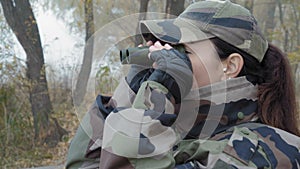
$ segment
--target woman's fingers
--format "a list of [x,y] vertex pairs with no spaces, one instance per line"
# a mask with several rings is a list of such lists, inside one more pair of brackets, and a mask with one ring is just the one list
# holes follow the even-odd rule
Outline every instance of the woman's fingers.
[[[149,47],[149,50],[150,54],[149,52],[148,56],[150,59],[151,52],[152,52],[165,49],[168,50],[172,49],[172,46],[168,44],[163,45],[158,41],[156,42],[152,45]],[[157,68],[157,64],[155,61],[152,66],[153,68]]]
[[145,43],[147,44],[145,45],[149,46],[153,45],[153,42],[151,41],[149,41]]
[[164,46],[158,41],[156,42],[151,46],[150,45],[149,51],[151,52],[159,50],[166,49],[168,50],[172,48],[173,47],[168,44],[165,44]]
[[158,41],[156,42],[152,45],[150,46],[149,51],[151,52],[159,50],[163,49],[162,48],[162,46],[160,42]]
[[[154,44],[153,43],[152,41],[148,41],[147,43],[146,41],[146,46],[150,46]],[[143,47],[144,45],[143,44],[139,44],[138,47]]]
[[158,41],[157,40],[154,44],[155,47],[160,48],[162,47],[161,43]]
[[169,50],[173,47],[168,44],[165,44],[164,47],[165,49]]
[[151,52],[164,49],[168,50],[172,49],[172,46],[166,43],[164,46],[158,41],[157,41],[153,44],[153,42],[152,41],[148,41],[147,43],[149,42],[149,44],[152,44],[149,48],[149,52],[150,52],[148,55],[149,59],[150,58]]

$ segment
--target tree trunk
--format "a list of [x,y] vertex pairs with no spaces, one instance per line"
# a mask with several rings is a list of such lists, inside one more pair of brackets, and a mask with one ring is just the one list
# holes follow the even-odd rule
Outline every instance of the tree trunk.
[[284,37],[283,48],[284,52],[287,52],[288,50],[288,42],[289,34],[287,26],[285,25],[284,18],[284,12],[282,10],[282,5],[281,0],[276,0],[277,2],[277,3],[279,10],[279,16],[280,22],[284,32]]
[[275,25],[275,21],[274,21],[276,5],[276,0],[254,0],[253,7],[253,14],[256,18],[262,30],[262,31],[270,43],[272,41],[272,37],[271,34],[274,29]]
[[[140,2],[139,17],[139,21],[147,19],[146,18],[146,14],[148,6],[149,0],[141,0]],[[139,24],[137,27],[136,33],[137,31],[137,35],[135,37],[135,44],[136,46],[140,44],[142,44],[143,40],[141,35],[139,33]]]
[[246,8],[252,13],[253,12],[253,8],[254,2],[256,0],[231,0],[231,2],[238,4]]
[[60,127],[54,118],[49,119],[49,114],[53,112],[53,110],[48,91],[43,52],[38,28],[29,0],[0,0],[6,20],[8,24],[11,28],[16,36],[18,40],[24,49],[27,56],[26,64],[27,66],[27,70],[26,74],[30,84],[29,91],[29,97],[34,120],[35,136],[35,140],[44,143],[52,143],[56,144],[59,140],[66,132],[65,130]]
[[297,3],[299,2],[293,1],[291,5],[292,5],[293,12],[292,12],[294,16],[295,27],[296,31],[296,42],[297,46],[299,46],[300,48],[300,12],[299,8],[300,10],[300,5]]
[[75,106],[80,106],[82,102],[84,99],[86,93],[88,80],[90,75],[92,63],[94,39],[92,35],[95,33],[94,17],[93,12],[93,0],[85,0],[84,3],[85,19],[86,31],[86,35],[85,40],[86,44],[84,49],[84,53],[82,65],[80,70],[75,89],[73,97]]
[[172,17],[177,16],[183,12],[184,10],[184,6],[185,0],[167,0],[166,8],[165,10],[166,12],[164,13],[169,14],[167,17],[168,18]]
[[253,12],[253,10],[254,0],[246,0],[245,2],[245,6],[252,14]]

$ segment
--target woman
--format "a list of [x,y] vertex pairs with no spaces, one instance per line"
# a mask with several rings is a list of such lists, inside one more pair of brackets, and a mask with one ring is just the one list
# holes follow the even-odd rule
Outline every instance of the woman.
[[[100,162],[96,167],[105,168],[251,168],[299,168],[300,158],[299,147],[300,143],[295,100],[289,64],[286,58],[280,50],[266,41],[260,32],[255,20],[247,9],[227,1],[202,1],[191,5],[177,18],[173,20],[153,20],[141,22],[141,30],[149,47],[149,58],[154,61],[153,68],[144,69],[137,65],[133,65],[128,75],[125,83],[121,83],[112,98],[98,97],[94,113],[89,113],[99,118],[98,133],[93,135],[86,150],[85,157],[89,159],[98,158]],[[186,53],[179,52],[171,47],[182,43],[186,49]],[[88,161],[80,167],[89,166]]]

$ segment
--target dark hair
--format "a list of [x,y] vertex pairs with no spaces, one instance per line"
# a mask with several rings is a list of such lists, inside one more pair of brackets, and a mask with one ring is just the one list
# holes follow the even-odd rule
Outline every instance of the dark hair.
[[245,76],[250,82],[254,84],[258,84],[258,115],[261,121],[266,124],[275,127],[279,128],[294,134],[300,136],[300,134],[297,123],[298,122],[296,106],[296,100],[294,84],[292,77],[291,70],[289,62],[287,58],[280,49],[271,44],[270,43],[266,53],[261,63],[255,58],[249,54],[244,51],[237,48],[218,38],[212,38],[211,41],[215,46],[221,60],[227,58],[230,54],[235,53],[239,53],[243,57],[244,61],[244,65],[239,75],[237,76]]

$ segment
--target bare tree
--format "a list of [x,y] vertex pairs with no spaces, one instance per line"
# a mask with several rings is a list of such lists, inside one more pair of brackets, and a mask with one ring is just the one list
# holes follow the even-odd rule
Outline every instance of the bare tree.
[[50,114],[54,111],[53,110],[49,95],[46,76],[43,51],[41,44],[39,32],[36,20],[31,7],[29,0],[0,0],[6,20],[11,29],[12,29],[18,40],[26,52],[27,58],[26,62],[27,70],[26,74],[29,81],[29,99],[31,104],[31,108],[33,115],[34,120],[35,136],[36,141],[50,143],[56,145],[60,138],[67,132],[62,128],[61,128],[55,118],[50,118]]
[[177,16],[181,13],[183,12],[184,8],[184,6],[185,0],[167,0],[166,9],[165,8],[165,13],[170,14],[166,17],[173,16]]
[[283,29],[284,33],[284,38],[283,49],[286,53],[288,49],[288,41],[289,35],[289,31],[284,21],[284,14],[281,0],[276,0],[279,10],[279,17],[280,23]]
[[249,10],[249,11],[253,12],[254,1],[256,0],[231,0],[231,2],[236,3],[242,6],[243,6]]
[[[181,13],[183,12],[184,8],[185,0],[167,0],[166,5],[165,11],[166,15],[166,18],[169,18],[173,16],[177,16]],[[141,0],[140,2],[140,6],[139,13],[140,11],[139,20],[143,20],[146,19],[146,13],[148,8],[149,0]],[[142,38],[140,35],[136,35],[135,38],[135,45],[138,45],[142,43]],[[139,27],[137,27],[137,32],[139,32]]]
[[295,1],[293,1],[291,5],[292,5],[292,9],[293,9],[292,11],[294,20],[295,22],[296,38],[296,45],[299,46],[300,46],[300,12],[299,8],[300,10],[300,5]]
[[263,1],[259,0],[255,0],[253,4],[253,14],[256,18],[258,22],[261,27],[264,34],[270,42],[271,40],[272,42],[271,35],[273,34],[271,34],[274,29],[275,25],[275,21],[274,21],[276,5],[276,0],[265,0]]
[[[139,21],[141,20],[145,20],[146,18],[146,14],[148,6],[149,0],[141,0],[140,2],[139,17]],[[136,46],[142,43],[143,41],[143,40],[141,36],[137,34],[135,37],[135,44]],[[139,32],[139,27],[138,25],[136,33],[137,32]]]
[[86,43],[84,50],[84,53],[82,65],[80,70],[75,89],[74,94],[74,105],[79,106],[82,102],[85,96],[86,91],[87,89],[87,85],[91,70],[92,63],[94,39],[92,35],[95,33],[94,17],[93,12],[93,0],[84,0],[85,21],[86,33],[85,41]]

